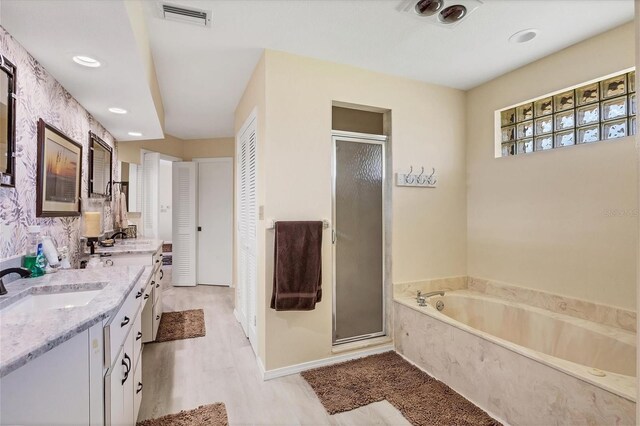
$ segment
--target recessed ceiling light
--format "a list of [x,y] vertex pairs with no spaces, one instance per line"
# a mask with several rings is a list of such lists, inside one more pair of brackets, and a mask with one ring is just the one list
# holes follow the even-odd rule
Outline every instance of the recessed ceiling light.
[[513,43],[524,43],[529,41],[535,38],[538,33],[538,29],[526,29],[517,32],[510,36],[508,40]]
[[457,22],[463,19],[467,14],[467,8],[462,5],[453,5],[446,8],[440,12],[438,17],[440,21],[445,24],[452,24]]
[[91,57],[83,55],[77,55],[72,57],[72,60],[78,64],[87,67],[96,68],[101,66],[101,63],[97,60]]
[[438,12],[442,8],[444,4],[444,0],[419,0],[416,4],[414,8],[415,12],[421,16],[431,16]]
[[137,137],[142,136],[142,133],[140,132],[128,132],[129,137],[130,136]]
[[108,110],[113,113],[116,114],[126,114],[127,112],[127,110],[122,108],[116,107],[110,107]]

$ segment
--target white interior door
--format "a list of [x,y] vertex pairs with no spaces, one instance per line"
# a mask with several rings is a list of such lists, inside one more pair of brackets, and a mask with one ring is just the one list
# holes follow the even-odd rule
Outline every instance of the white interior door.
[[143,233],[146,238],[158,238],[158,223],[159,201],[158,197],[159,183],[159,173],[160,153],[145,153],[143,160],[143,192],[142,201],[143,223],[144,229]]
[[233,226],[233,158],[213,158],[211,159],[197,159],[198,167],[198,251],[197,280],[198,284],[219,285],[229,286],[232,280]]
[[197,200],[197,163],[189,162],[173,162],[173,192],[174,196],[173,209],[173,236],[172,241],[173,249],[172,285],[177,286],[196,286],[196,244],[197,210],[196,206]]
[[256,115],[252,114],[242,128],[237,137],[238,149],[238,206],[237,213],[238,229],[237,233],[238,249],[238,292],[236,308],[239,312],[239,318],[254,350],[257,348],[257,320],[256,316],[257,296],[257,177],[257,126]]

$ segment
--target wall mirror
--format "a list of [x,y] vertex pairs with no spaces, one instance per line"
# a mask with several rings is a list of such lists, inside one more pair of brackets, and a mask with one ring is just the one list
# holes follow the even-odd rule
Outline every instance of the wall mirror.
[[89,141],[90,151],[89,162],[89,196],[102,196],[107,198],[111,196],[112,164],[112,148],[105,142],[92,132],[89,132]]
[[5,186],[15,186],[15,104],[16,82],[16,69],[15,65],[2,55],[0,55],[0,85],[0,185]]

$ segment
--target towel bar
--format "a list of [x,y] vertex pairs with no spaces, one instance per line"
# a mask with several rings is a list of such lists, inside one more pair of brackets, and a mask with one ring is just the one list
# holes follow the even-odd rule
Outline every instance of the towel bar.
[[[275,229],[275,225],[276,221],[277,220],[271,219],[267,221],[266,229]],[[323,223],[323,229],[328,229],[330,226],[330,222],[326,219],[322,221]]]

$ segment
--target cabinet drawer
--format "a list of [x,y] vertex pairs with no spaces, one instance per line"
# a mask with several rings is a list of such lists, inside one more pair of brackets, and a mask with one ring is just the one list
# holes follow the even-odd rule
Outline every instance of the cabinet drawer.
[[160,265],[161,267],[162,261],[162,256],[163,258],[162,249],[161,247],[158,251],[153,254],[152,259],[153,265]]
[[[146,303],[146,304],[141,312],[142,332],[143,334],[142,343],[146,343],[154,341],[153,328],[153,305],[152,300]],[[151,288],[151,297],[153,297],[153,288]]]
[[134,406],[133,423],[131,424],[136,424],[140,408],[142,397],[143,386],[142,379],[142,362],[138,362],[135,368],[134,379],[133,383],[134,387]]
[[135,365],[139,363],[139,358],[141,357],[142,345],[142,315],[139,313],[136,317],[131,333],[132,333],[132,337],[134,341],[133,352],[133,364]]
[[161,303],[159,303],[153,306],[153,340],[157,339],[156,338],[157,332],[160,322],[162,314],[162,312]]
[[160,299],[162,293],[162,289],[161,285],[160,278],[159,278],[162,272],[161,268],[156,275],[156,276],[152,282],[154,286],[154,292],[153,305],[157,304],[159,299]]
[[111,366],[116,358],[125,338],[132,327],[139,309],[142,295],[139,295],[137,287],[134,287],[127,296],[122,306],[109,323],[104,329],[105,367]]

